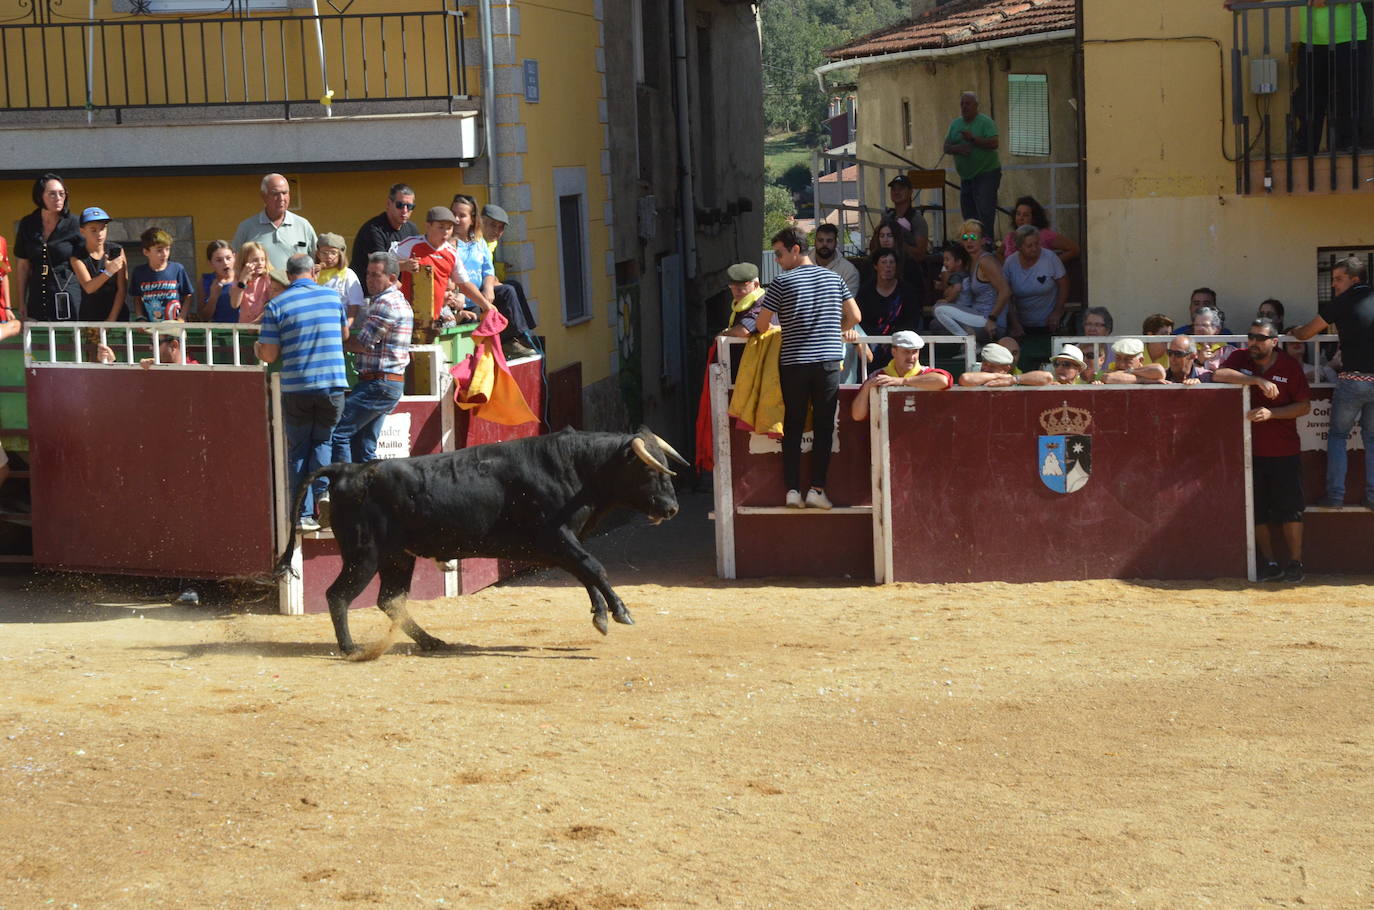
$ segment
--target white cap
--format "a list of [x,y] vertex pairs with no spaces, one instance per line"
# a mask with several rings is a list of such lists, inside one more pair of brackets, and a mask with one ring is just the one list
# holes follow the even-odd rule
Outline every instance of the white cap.
[[1138,339],[1128,338],[1119,340],[1112,345],[1112,349],[1115,354],[1125,357],[1131,357],[1142,355],[1145,349],[1143,342]]
[[1002,365],[1010,365],[1015,361],[1012,353],[1002,345],[995,343],[989,343],[983,347],[979,359],[987,363]]
[[903,330],[893,334],[891,338],[891,343],[892,347],[896,347],[919,350],[924,347],[924,341],[916,332],[908,330]]
[[1063,359],[1075,362],[1080,369],[1086,369],[1086,362],[1082,351],[1078,346],[1071,344],[1065,344],[1060,353],[1054,356],[1051,360],[1059,360]]

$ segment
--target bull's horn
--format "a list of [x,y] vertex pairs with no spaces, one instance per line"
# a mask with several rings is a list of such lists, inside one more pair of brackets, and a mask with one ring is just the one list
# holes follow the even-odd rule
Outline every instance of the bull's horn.
[[689,462],[684,458],[666,441],[657,435],[651,433],[654,439],[670,458],[674,459],[684,466],[690,467]]
[[638,458],[646,464],[658,472],[671,476],[676,476],[674,472],[657,460],[653,455],[648,452],[644,439],[640,437],[635,437],[632,442],[632,449]]

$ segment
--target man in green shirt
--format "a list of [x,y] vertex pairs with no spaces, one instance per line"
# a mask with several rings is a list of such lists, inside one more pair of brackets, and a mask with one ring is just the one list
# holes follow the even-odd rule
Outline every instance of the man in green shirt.
[[964,92],[960,99],[961,115],[951,123],[944,146],[944,151],[953,156],[961,182],[960,198],[962,215],[965,219],[976,219],[982,223],[984,238],[996,238],[995,222],[998,191],[1002,175],[998,153],[999,142],[997,126],[991,118],[979,113],[979,100],[974,92]]
[[1363,4],[1312,0],[1310,6],[1295,7],[1290,14],[1296,19],[1298,48],[1297,79],[1292,101],[1295,123],[1292,149],[1298,154],[1316,154],[1321,146],[1323,132],[1328,131],[1327,150],[1350,149],[1355,137],[1352,110],[1358,120],[1361,145],[1373,139],[1374,124],[1370,117],[1368,23]]

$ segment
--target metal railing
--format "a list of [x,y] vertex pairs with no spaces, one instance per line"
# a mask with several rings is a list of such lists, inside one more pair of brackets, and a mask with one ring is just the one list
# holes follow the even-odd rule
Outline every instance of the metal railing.
[[[977,364],[976,354],[977,346],[974,336],[921,335],[926,347],[922,348],[922,360],[927,366],[934,365],[939,347],[952,347],[960,349],[963,357],[965,370],[974,369]],[[729,347],[747,343],[747,338],[721,335],[716,338],[718,363],[729,363]],[[889,344],[892,336],[876,336],[862,335],[854,342],[846,342],[847,347],[852,344],[857,345]],[[869,377],[868,362],[861,356],[857,358],[861,382]],[[734,380],[731,378],[727,388],[734,389]]]
[[[98,365],[133,367],[161,365],[192,369],[231,369],[260,371],[264,365],[254,356],[252,344],[260,330],[257,324],[202,323],[26,322],[22,330],[25,366],[65,368]],[[180,339],[180,354],[176,361],[162,360],[160,342],[164,335]]]
[[[899,174],[906,174],[912,169],[904,162],[877,162],[860,159],[857,155],[834,152],[814,152],[813,157],[813,216],[818,225],[832,213],[840,212],[841,239],[848,254],[867,254],[867,248],[855,249],[846,236],[851,225],[861,233],[864,245],[889,206],[886,194],[888,181]],[[934,219],[929,225],[932,248],[949,239],[948,225],[952,221],[956,225],[962,221],[958,198],[959,185],[957,171],[945,168],[945,190],[915,190],[911,204]],[[1034,164],[1002,164],[1003,173],[1049,171],[1048,200],[1040,199],[1053,225],[1062,222],[1056,216],[1063,211],[1078,211],[1077,193],[1066,190],[1062,195],[1057,184],[1064,173],[1077,174],[1077,162],[1047,162]],[[822,162],[834,162],[839,188],[839,201],[823,201],[820,182]],[[844,171],[850,167],[856,167],[855,202],[848,202],[844,195]],[[879,196],[875,201],[867,199],[875,173]],[[945,207],[951,203],[956,213],[952,220]],[[856,213],[858,218],[846,218],[846,213]],[[1003,214],[1010,215],[1009,209],[999,206]],[[939,206],[929,200],[939,197]],[[946,198],[952,192],[953,200]]]
[[[1318,161],[1325,159],[1329,190],[1338,189],[1337,160],[1349,158],[1351,189],[1359,189],[1369,182],[1362,174],[1361,148],[1374,148],[1374,21],[1368,21],[1361,3],[1335,1],[1317,7],[1306,0],[1251,0],[1233,3],[1230,113],[1238,164],[1237,193],[1277,190],[1275,166],[1280,164],[1285,190],[1318,188]],[[1263,184],[1258,189],[1252,185],[1251,164],[1263,161]],[[1362,171],[1374,172],[1366,161]]]
[[[1146,344],[1168,344],[1175,336],[1167,336],[1143,334],[1115,334],[1108,336],[1056,336],[1052,339],[1051,354],[1059,354],[1065,344],[1073,344],[1081,348],[1087,345],[1103,345],[1109,351],[1112,344],[1123,339],[1137,339]],[[1302,342],[1308,349],[1307,359],[1303,363],[1304,369],[1315,367],[1316,376],[1321,377],[1323,369],[1331,369],[1323,347],[1339,343],[1339,336],[1334,334],[1320,334]],[[1244,346],[1248,343],[1248,336],[1244,334],[1204,335],[1185,333],[1196,344],[1224,344]],[[1335,384],[1330,380],[1309,379],[1309,385],[1316,387],[1329,387]],[[1301,341],[1288,333],[1278,336],[1283,343]]]
[[118,123],[129,109],[280,105],[289,120],[293,106],[330,107],[364,102],[441,101],[450,105],[469,94],[464,57],[464,15],[447,0],[436,11],[183,19],[144,18],[0,25],[0,56],[7,64],[2,106],[10,111],[113,111]]

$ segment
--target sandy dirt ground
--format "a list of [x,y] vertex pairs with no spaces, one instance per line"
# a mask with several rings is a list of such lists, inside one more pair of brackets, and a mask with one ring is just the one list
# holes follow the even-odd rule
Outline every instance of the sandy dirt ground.
[[[0,907],[447,907],[594,910],[673,908],[1374,907],[1374,597],[1366,579],[1313,578],[1300,587],[1111,582],[869,587],[828,581],[716,581],[705,501],[684,499],[686,516],[656,529],[637,521],[594,541],[639,624],[594,633],[584,592],[556,574],[533,575],[465,599],[416,605],[420,624],[461,647],[425,655],[402,643],[370,665],[338,660],[327,616],[289,617],[210,588],[201,607],[169,606],[149,584],[107,579],[0,577]],[[384,633],[383,616],[355,610],[354,633],[364,643]]]

